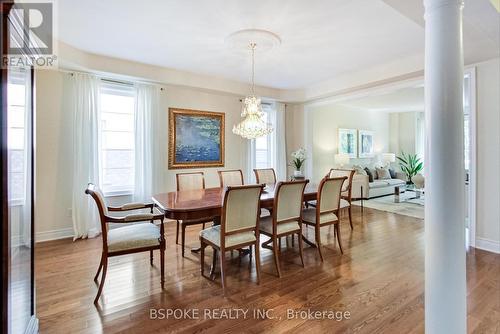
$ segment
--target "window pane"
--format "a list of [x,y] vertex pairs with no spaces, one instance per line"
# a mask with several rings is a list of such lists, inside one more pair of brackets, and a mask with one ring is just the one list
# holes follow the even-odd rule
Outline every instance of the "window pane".
[[105,193],[113,191],[124,191],[129,192],[133,191],[134,185],[134,108],[135,99],[133,87],[119,84],[103,83],[101,88],[100,103],[101,158],[102,158],[101,171],[103,183],[102,187]]

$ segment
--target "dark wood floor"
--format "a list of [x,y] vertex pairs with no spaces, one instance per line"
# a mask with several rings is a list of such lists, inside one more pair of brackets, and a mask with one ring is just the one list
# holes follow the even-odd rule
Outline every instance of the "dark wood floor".
[[[321,263],[314,248],[305,247],[305,268],[301,267],[297,249],[283,248],[281,266],[283,277],[279,280],[275,274],[271,251],[262,249],[262,282],[257,286],[255,268],[248,270],[248,256],[239,264],[236,255],[228,266],[228,296],[223,297],[219,279],[213,282],[201,277],[199,270],[199,256],[188,251],[186,259],[181,257],[180,246],[175,246],[175,224],[167,223],[166,287],[161,291],[159,272],[159,256],[156,254],[154,267],[150,267],[148,253],[111,258],[107,278],[99,308],[95,308],[92,302],[97,289],[92,279],[98,266],[101,247],[101,238],[81,241],[61,240],[36,245],[37,312],[42,333],[69,333],[130,332],[134,333],[197,332],[219,333],[234,332],[361,333],[424,333],[424,229],[422,220],[365,208],[362,216],[359,207],[353,207],[355,228],[352,233],[347,221],[343,221],[341,229],[344,251],[343,256],[334,245],[333,230],[325,229],[322,236],[325,261]],[[500,333],[500,255],[473,249],[467,257],[468,293],[468,325],[470,333]],[[350,312],[350,319],[339,321],[326,319],[322,320],[287,319],[287,309],[295,310],[334,311]],[[150,320],[150,308],[199,310],[201,319],[169,320]],[[204,319],[205,310],[228,308],[248,309],[247,319],[229,320]],[[256,309],[272,310],[273,319],[257,320],[249,315]],[[197,244],[198,227],[192,227],[187,237],[188,242],[192,247]],[[312,230],[307,232],[312,239]]]

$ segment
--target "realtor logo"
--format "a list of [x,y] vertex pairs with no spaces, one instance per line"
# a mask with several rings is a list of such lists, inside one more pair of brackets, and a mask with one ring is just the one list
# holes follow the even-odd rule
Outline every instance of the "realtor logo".
[[12,6],[8,15],[7,30],[9,40],[7,54],[2,55],[2,67],[7,66],[24,66],[47,67],[54,67],[57,58],[54,54],[54,4],[51,2],[17,2],[13,4],[2,3],[2,11],[6,10],[7,6]]

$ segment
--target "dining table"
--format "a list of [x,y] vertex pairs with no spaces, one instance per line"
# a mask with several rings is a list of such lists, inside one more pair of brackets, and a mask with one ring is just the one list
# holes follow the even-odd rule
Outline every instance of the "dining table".
[[[190,190],[175,191],[164,193],[155,194],[152,199],[156,207],[164,214],[166,219],[181,220],[188,220],[206,218],[213,218],[214,224],[220,224],[224,192],[224,188],[210,188]],[[274,204],[275,188],[275,184],[268,184],[263,189],[260,199],[260,204],[261,208],[272,209]],[[317,199],[318,184],[307,183],[304,192],[304,201],[307,202]],[[303,237],[304,241],[311,246],[315,247],[314,243]]]

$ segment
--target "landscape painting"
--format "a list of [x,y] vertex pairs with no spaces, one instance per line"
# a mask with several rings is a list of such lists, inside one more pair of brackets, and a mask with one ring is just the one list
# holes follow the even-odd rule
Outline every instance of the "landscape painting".
[[217,167],[224,166],[224,113],[212,112],[193,110],[170,108],[169,111],[169,169],[211,167]]
[[356,129],[345,129],[339,128],[338,139],[339,140],[338,145],[338,154],[345,154],[349,155],[352,159],[357,157],[357,133]]

